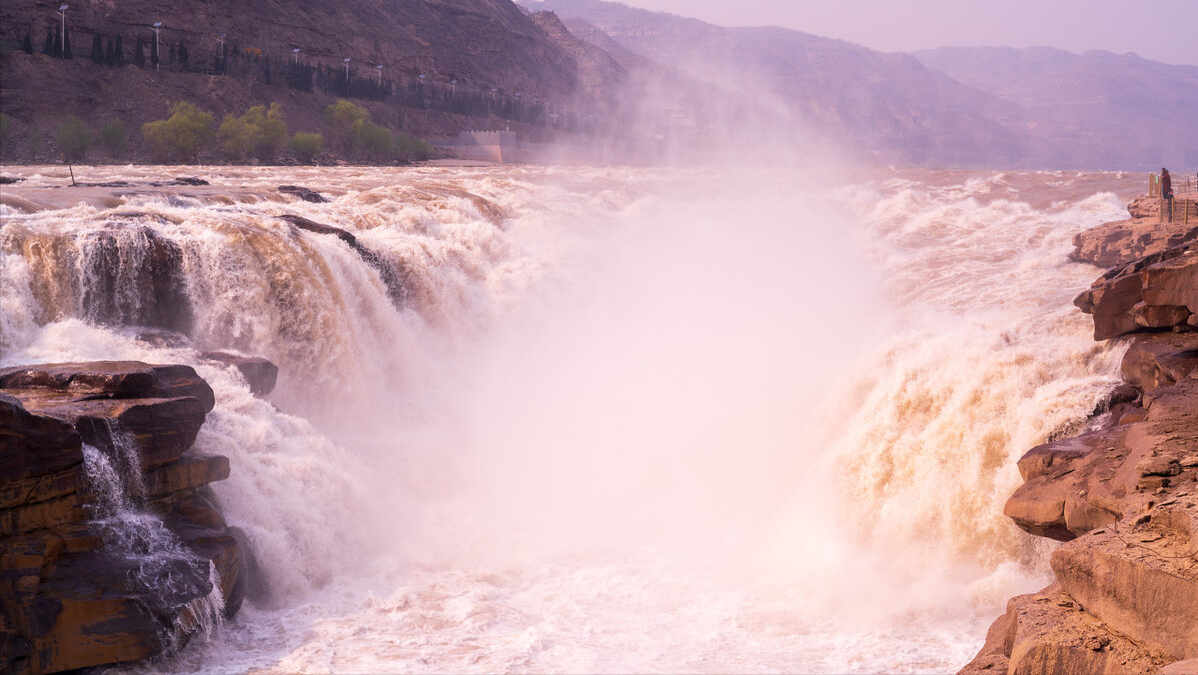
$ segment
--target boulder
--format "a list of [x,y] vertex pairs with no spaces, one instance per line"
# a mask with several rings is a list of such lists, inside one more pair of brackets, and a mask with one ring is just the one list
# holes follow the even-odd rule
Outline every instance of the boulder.
[[1158,218],[1161,212],[1161,197],[1150,197],[1146,195],[1142,195],[1133,199],[1128,205],[1127,210],[1133,219],[1140,218]]
[[246,380],[252,392],[258,396],[264,396],[273,391],[277,381],[278,367],[269,360],[259,357],[247,357],[220,351],[210,351],[199,354],[202,358],[236,367]]
[[308,188],[292,185],[282,185],[278,187],[278,191],[282,193],[295,195],[304,201],[314,203],[325,203],[329,201],[319,193]]

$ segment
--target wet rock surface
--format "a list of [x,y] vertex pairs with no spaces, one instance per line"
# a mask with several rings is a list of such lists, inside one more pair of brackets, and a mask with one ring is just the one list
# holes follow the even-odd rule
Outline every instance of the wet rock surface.
[[278,187],[278,191],[285,194],[291,194],[299,198],[304,201],[312,203],[325,203],[329,201],[324,196],[312,189],[300,186],[290,185],[282,185]]
[[1094,317],[1094,336],[1098,341],[1146,329],[1169,329],[1188,330],[1198,326],[1198,242],[1170,248],[1124,265],[1111,268],[1088,289],[1075,299],[1075,305]]
[[407,300],[408,290],[402,279],[402,273],[384,260],[377,254],[361,244],[353,234],[343,229],[313,221],[302,216],[291,214],[283,214],[278,217],[292,224],[298,229],[318,234],[333,235],[342,240],[361,257],[363,261],[376,270],[387,289],[393,303],[400,306]]
[[207,484],[228,477],[230,469],[227,458],[195,456],[189,449],[213,402],[212,389],[187,366],[153,366],[136,362],[97,362],[13,367],[0,371],[0,669],[7,673],[46,673],[149,658],[183,645],[191,635],[239,609],[247,584],[242,551],[212,500]]
[[[1065,541],[1050,557],[1056,583],[1041,592],[1011,599],[1006,614],[993,623],[982,651],[961,673],[1193,673],[1198,662],[1198,335],[1190,318],[1198,307],[1198,255],[1189,245],[1165,246],[1175,234],[1160,231],[1144,242],[1159,249],[1138,260],[1121,260],[1080,297],[1077,304],[1094,315],[1096,340],[1131,334],[1121,369],[1126,384],[1113,393],[1095,431],[1032,448],[1018,463],[1024,483],[1009,499],[1003,512],[1031,534]],[[1152,319],[1151,308],[1180,307],[1176,316]],[[1149,209],[1147,204],[1132,202],[1132,214]],[[1105,226],[1097,236],[1108,237],[1111,228]],[[1115,249],[1135,250],[1124,241]]]

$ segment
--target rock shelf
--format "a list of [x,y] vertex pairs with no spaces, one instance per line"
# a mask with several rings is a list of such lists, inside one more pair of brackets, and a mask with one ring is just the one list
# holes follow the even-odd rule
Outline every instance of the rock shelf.
[[[1125,385],[1113,392],[1108,409],[1093,431],[1033,448],[1018,463],[1024,482],[1009,499],[1003,512],[1025,531],[1066,542],[1053,552],[1050,563],[1057,582],[1038,593],[1016,597],[990,629],[984,648],[961,673],[1056,673],[1062,675],[1100,673],[1198,673],[1198,331],[1198,230],[1157,225],[1149,204],[1141,198],[1128,207],[1134,220],[1106,224],[1076,236],[1074,259],[1110,267],[1075,303],[1094,318],[1096,340],[1122,338],[1131,342],[1121,364]],[[1150,217],[1154,227],[1141,226]]]
[[[238,611],[248,583],[244,553],[206,486],[230,476],[227,457],[194,455],[190,447],[214,402],[213,390],[188,366],[154,366],[137,362],[96,362],[13,367],[0,372],[0,671],[32,675],[150,658],[180,647],[191,635]],[[130,527],[149,543],[133,547],[120,544]],[[170,585],[160,582],[169,571]]]

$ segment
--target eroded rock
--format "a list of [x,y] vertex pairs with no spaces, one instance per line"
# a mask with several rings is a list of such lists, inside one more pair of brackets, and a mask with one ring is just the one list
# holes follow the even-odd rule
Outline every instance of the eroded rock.
[[1146,328],[1190,330],[1190,316],[1198,312],[1198,246],[1182,245],[1141,259],[1121,267],[1112,268],[1075,299],[1074,304],[1094,317],[1094,336],[1097,341],[1119,336]]
[[1036,595],[1015,597],[989,631],[985,646],[962,673],[1187,673],[1198,659],[1198,334],[1142,331],[1170,327],[1179,332],[1196,324],[1198,254],[1184,246],[1153,253],[1145,259],[1121,262],[1078,298],[1077,304],[1094,315],[1096,339],[1136,332],[1120,368],[1130,390],[1112,392],[1107,408],[1118,425],[1033,448],[1018,463],[1025,482],[1009,499],[1003,511],[1028,532],[1065,541],[1052,555],[1051,564],[1057,583]]
[[[207,484],[228,477],[230,468],[226,457],[194,457],[187,452],[211,404],[211,390],[190,368],[125,362],[21,366],[0,371],[0,386],[11,387],[0,395],[0,667],[7,673],[48,673],[149,658],[180,645],[205,622],[236,611],[246,593],[246,567],[240,548],[208,494]],[[160,519],[124,518],[112,490],[127,490],[124,499],[136,501]],[[89,474],[96,461],[117,468],[123,488],[110,483],[112,474]],[[137,528],[138,549],[124,549],[119,543],[131,535],[115,536],[120,528]]]
[[329,200],[319,193],[306,187],[291,185],[282,185],[278,187],[278,191],[287,194],[292,194],[307,202],[316,203],[327,203]]
[[273,390],[277,382],[278,368],[275,364],[268,360],[260,357],[249,357],[218,351],[210,351],[200,353],[202,358],[236,367],[246,380],[254,394],[258,396],[265,396]]

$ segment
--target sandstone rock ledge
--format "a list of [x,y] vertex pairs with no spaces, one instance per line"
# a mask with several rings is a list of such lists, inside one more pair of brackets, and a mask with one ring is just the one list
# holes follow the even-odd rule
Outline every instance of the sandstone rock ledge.
[[1198,332],[1193,332],[1198,312],[1198,249],[1191,234],[1166,230],[1112,235],[1116,222],[1077,236],[1075,259],[1114,264],[1075,304],[1094,316],[1096,340],[1128,335],[1131,343],[1121,365],[1126,384],[1112,393],[1103,417],[1092,432],[1032,448],[1018,463],[1025,482],[1009,499],[1003,512],[1029,533],[1065,541],[1050,557],[1056,583],[1036,594],[1015,597],[989,631],[984,648],[961,673],[1055,673],[1063,675],[1101,673],[1198,673]]
[[46,673],[149,658],[178,647],[220,613],[230,615],[239,609],[247,583],[243,552],[205,486],[230,475],[226,457],[198,457],[188,452],[215,399],[211,388],[188,366],[152,366],[136,362],[95,362],[0,369],[0,670],[6,673]]

